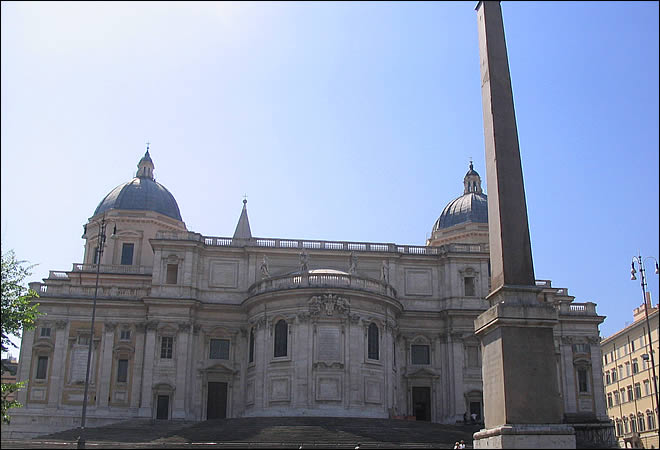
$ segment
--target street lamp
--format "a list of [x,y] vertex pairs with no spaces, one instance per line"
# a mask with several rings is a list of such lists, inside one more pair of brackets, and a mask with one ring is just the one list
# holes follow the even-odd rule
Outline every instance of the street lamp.
[[[653,376],[653,384],[655,393],[656,409],[655,407],[656,419],[660,411],[660,402],[657,383],[654,353],[651,340],[651,331],[648,313],[649,307],[652,307],[647,300],[646,291],[647,286],[645,272],[644,261],[648,259],[653,259],[655,262],[655,274],[660,273],[658,262],[654,257],[647,257],[643,259],[641,255],[632,257],[631,268],[631,280],[637,280],[636,276],[635,261],[639,265],[640,281],[643,297],[645,316],[647,329],[648,343],[648,351],[650,356]],[[658,435],[660,439],[660,423],[658,426]],[[648,359],[648,355],[646,359],[643,356],[644,361]],[[658,337],[660,341],[660,333]]]
[[[83,404],[80,429],[80,433],[77,442],[77,448],[81,449],[85,449],[85,430],[87,403],[90,373],[91,358],[94,336],[94,330],[97,296],[99,284],[99,277],[102,253],[103,254],[106,237],[105,231],[106,229],[105,212],[99,224],[98,245],[96,251],[96,277],[92,311],[91,328],[88,346],[88,350],[86,370],[85,385],[83,399]],[[112,235],[116,235],[116,224]]]

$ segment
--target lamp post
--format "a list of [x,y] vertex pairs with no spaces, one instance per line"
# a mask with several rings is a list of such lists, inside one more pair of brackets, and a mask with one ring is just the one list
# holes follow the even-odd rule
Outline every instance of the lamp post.
[[[647,300],[646,289],[647,285],[645,272],[644,261],[648,259],[653,259],[655,262],[655,274],[660,273],[658,262],[654,257],[648,257],[644,258],[641,255],[637,256],[633,256],[631,264],[631,280],[637,280],[636,276],[635,261],[639,265],[640,281],[643,297],[645,316],[647,329],[648,343],[648,351],[650,356],[652,369],[653,381],[653,385],[655,393],[655,404],[656,422],[660,411],[660,402],[657,383],[654,353],[651,340],[651,331],[648,313],[648,309],[652,307]],[[658,435],[660,439],[660,425],[658,425]],[[660,333],[658,337],[660,341]]]
[[[102,253],[103,254],[106,237],[105,231],[106,229],[105,212],[99,224],[98,245],[96,251],[96,277],[92,311],[91,327],[88,348],[85,383],[83,399],[83,403],[80,430],[80,433],[77,442],[77,448],[81,449],[85,449],[85,430],[87,403],[90,373],[91,357],[93,345],[97,295],[99,284],[99,277]],[[116,234],[116,225],[112,234]]]

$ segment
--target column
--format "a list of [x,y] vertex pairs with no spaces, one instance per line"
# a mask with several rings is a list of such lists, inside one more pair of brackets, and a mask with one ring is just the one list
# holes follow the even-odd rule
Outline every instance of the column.
[[591,359],[591,369],[592,391],[595,401],[595,413],[598,420],[605,421],[609,421],[609,418],[607,414],[607,408],[604,395],[598,395],[598,393],[604,392],[603,377],[602,356],[599,336],[592,336],[587,338],[590,345]]
[[68,339],[68,330],[67,328],[68,322],[64,320],[60,320],[55,323],[56,332],[55,335],[55,346],[53,354],[53,360],[51,368],[51,373],[49,383],[48,408],[57,408],[60,402],[61,393],[65,376],[64,371],[64,364],[66,356],[66,352]]
[[465,412],[464,381],[463,373],[465,360],[462,333],[453,333],[450,335],[451,357],[451,365],[453,373],[453,406],[451,410],[451,423],[461,421]]
[[152,391],[154,363],[156,348],[156,337],[157,321],[152,321],[147,323],[146,329],[147,328],[144,363],[142,382],[142,391],[141,402],[139,412],[139,417],[152,417],[152,409],[153,395]]
[[174,401],[172,412],[172,419],[186,419],[185,402],[187,391],[186,375],[188,364],[188,344],[190,335],[191,323],[178,323],[178,333],[176,347],[176,369]]
[[131,394],[130,407],[136,409],[140,407],[140,395],[143,379],[144,357],[144,352],[146,333],[146,323],[139,323],[135,325],[135,352],[133,356],[133,368],[131,376]]
[[117,324],[113,322],[106,322],[104,325],[104,332],[102,344],[100,375],[100,379],[98,385],[98,406],[101,408],[108,408],[109,394],[112,372],[114,335]]
[[[35,329],[25,330],[24,328],[19,356],[19,364],[17,374],[17,381],[24,381],[32,378],[30,373],[32,356],[32,349],[34,341]],[[17,396],[17,401],[25,407],[28,407],[27,395],[28,385],[18,391]]]

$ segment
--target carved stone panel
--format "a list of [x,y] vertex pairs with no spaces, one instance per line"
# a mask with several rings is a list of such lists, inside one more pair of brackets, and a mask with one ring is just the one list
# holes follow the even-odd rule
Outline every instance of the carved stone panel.
[[285,377],[270,378],[270,387],[269,398],[271,402],[284,401],[290,401],[290,379]]
[[217,287],[236,288],[238,285],[238,261],[216,261],[211,262],[210,266],[209,287]]
[[341,376],[337,375],[337,376],[322,375],[317,378],[316,393],[316,401],[342,401],[342,385],[343,385]]
[[317,359],[320,361],[341,361],[341,351],[340,347],[341,341],[341,331],[336,327],[331,327],[319,326],[317,330]]
[[405,295],[419,295],[424,296],[433,294],[431,269],[405,269]]

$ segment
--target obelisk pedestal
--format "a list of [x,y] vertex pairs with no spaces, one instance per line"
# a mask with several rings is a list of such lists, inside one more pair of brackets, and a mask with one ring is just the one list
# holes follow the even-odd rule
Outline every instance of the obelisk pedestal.
[[553,328],[558,321],[557,311],[539,297],[540,289],[535,284],[525,196],[516,123],[500,1],[485,1],[477,4],[481,66],[482,96],[488,193],[488,213],[492,292],[487,296],[492,307],[475,319],[475,333],[481,340],[483,360],[482,365],[485,429],[474,434],[474,448],[575,448],[575,433],[572,427],[562,424],[562,406],[557,375]]

